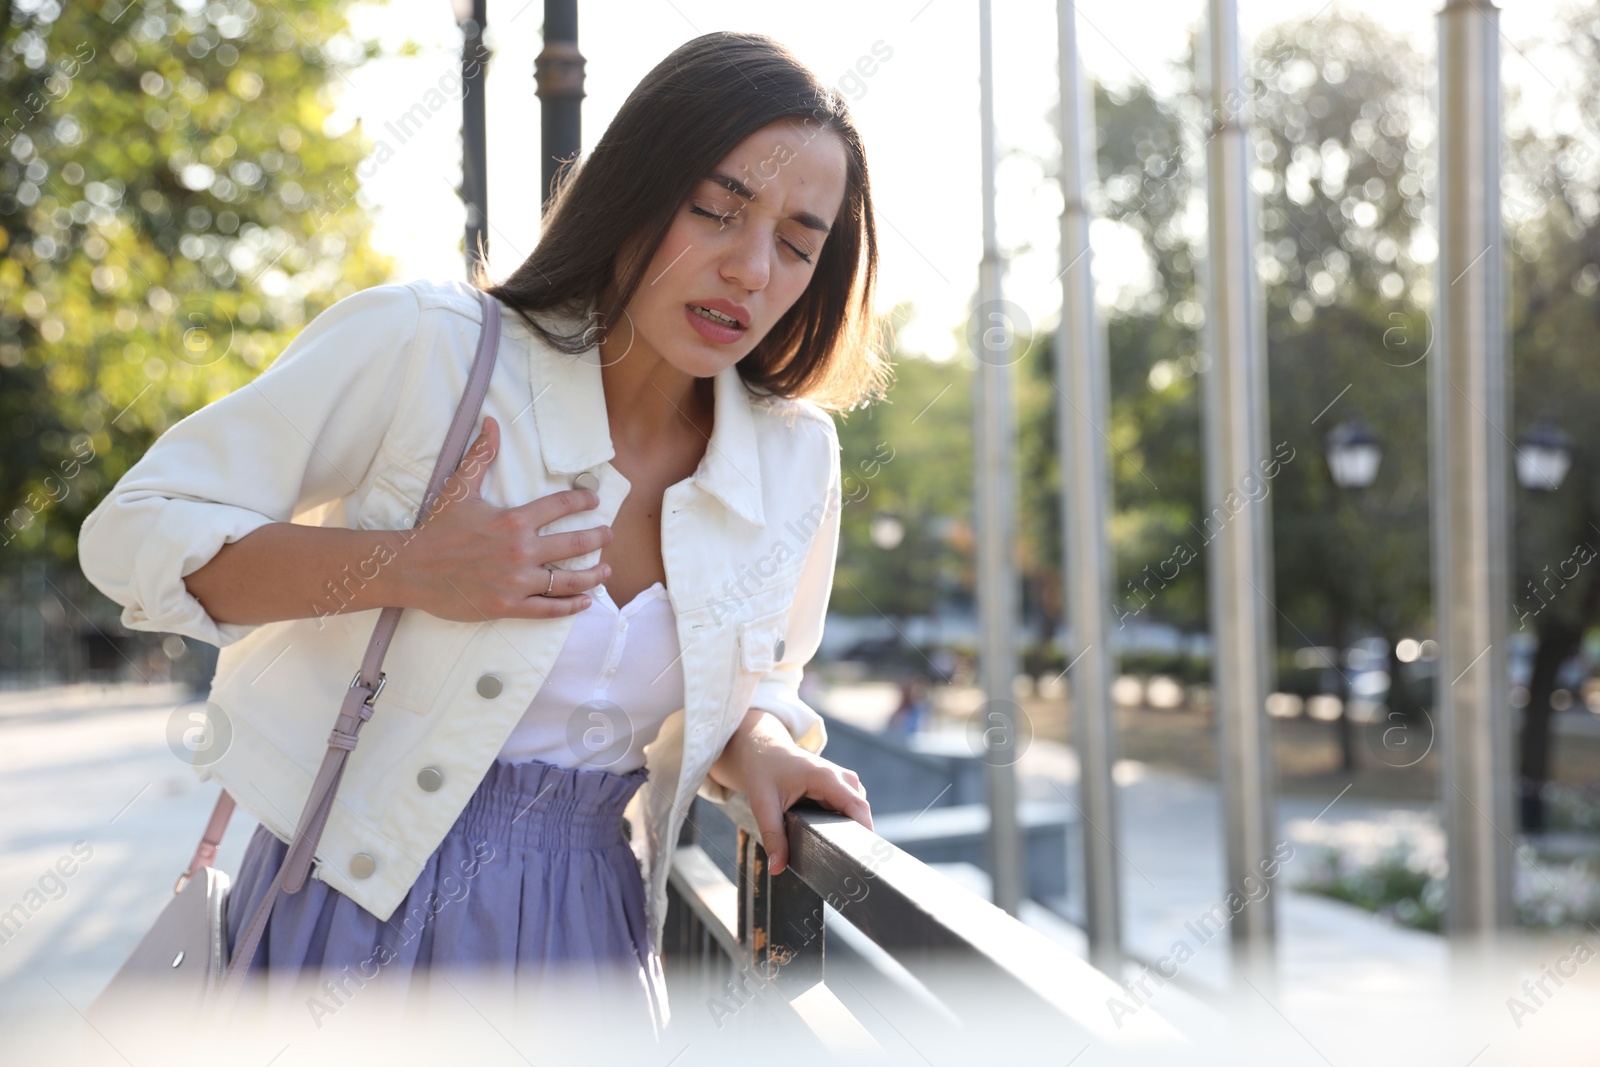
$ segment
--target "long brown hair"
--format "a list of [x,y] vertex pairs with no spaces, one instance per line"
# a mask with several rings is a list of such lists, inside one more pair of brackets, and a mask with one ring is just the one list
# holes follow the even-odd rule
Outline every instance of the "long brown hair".
[[[847,153],[846,192],[842,211],[824,245],[811,280],[796,302],[736,367],[752,392],[808,398],[827,409],[845,411],[883,397],[891,372],[873,327],[872,300],[877,268],[877,249],[866,159],[861,139],[842,97],[820,82],[789,50],[768,36],[716,31],[684,43],[659,63],[632,91],[587,159],[564,166],[544,217],[542,237],[531,255],[501,284],[490,284],[481,269],[472,284],[494,295],[556,349],[574,355],[592,348],[596,332],[615,328],[687,195],[748,136],[773,122],[792,118],[805,126],[807,139],[826,129],[837,134]],[[562,333],[537,320],[538,310],[580,315],[591,310],[596,317],[578,334]],[[604,298],[624,250],[637,243],[644,253],[627,255],[611,301]]]

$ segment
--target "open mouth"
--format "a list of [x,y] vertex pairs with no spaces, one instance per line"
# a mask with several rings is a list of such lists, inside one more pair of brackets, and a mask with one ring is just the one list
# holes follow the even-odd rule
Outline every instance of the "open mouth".
[[746,326],[735,318],[719,311],[702,306],[690,304],[688,306],[691,312],[709,321],[725,327],[742,330]]

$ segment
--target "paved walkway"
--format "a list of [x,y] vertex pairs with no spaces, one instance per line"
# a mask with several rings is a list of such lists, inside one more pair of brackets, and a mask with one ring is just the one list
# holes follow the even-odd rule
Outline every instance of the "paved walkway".
[[[1442,859],[1445,839],[1433,805],[1361,799],[1335,792],[1325,797],[1280,797],[1276,806],[1277,840],[1294,847],[1275,888],[1279,934],[1277,986],[1242,1003],[1231,993],[1227,932],[1208,937],[1200,918],[1226,897],[1220,794],[1215,784],[1127,760],[1116,764],[1124,935],[1127,950],[1150,962],[1176,958],[1178,941],[1191,953],[1170,984],[1146,976],[1140,1000],[1188,1027],[1207,1031],[1239,1022],[1272,1062],[1454,1064],[1600,1063],[1600,966],[1583,969],[1539,1015],[1540,1026],[1507,1010],[1507,998],[1520,994],[1519,984],[1570,953],[1573,939],[1524,938],[1496,964],[1487,982],[1467,996],[1444,938],[1394,924],[1358,908],[1292,888],[1318,864],[1322,846],[1333,844],[1373,856],[1401,842],[1423,855]],[[1072,748],[1036,738],[1018,763],[1020,797],[1077,801],[1078,763]],[[881,728],[898,695],[893,686],[869,684],[831,690],[817,698],[826,711],[869,729]],[[1087,954],[1084,935],[1039,907],[1019,916],[1081,954]],[[982,870],[947,871],[986,895],[989,883]],[[1073,841],[1068,864],[1081,864],[1081,842]],[[1600,959],[1600,932],[1589,932],[1588,941]],[[1082,915],[1082,899],[1068,898],[1068,912]],[[1124,980],[1138,980],[1143,968],[1129,965]],[[1082,880],[1069,874],[1069,883],[1081,892]],[[1199,1003],[1217,1010],[1211,1019]]]
[[[1128,949],[1151,960],[1167,955],[1176,939],[1198,940],[1184,927],[1226,896],[1222,851],[1220,795],[1214,784],[1123,759],[1115,767],[1121,825],[1118,836]],[[1279,798],[1278,834],[1295,849],[1282,871],[1291,887],[1318,861],[1320,845],[1332,842],[1378,851],[1384,845],[1410,841],[1431,854],[1442,855],[1443,835],[1430,805],[1364,801],[1334,793],[1325,798]],[[1316,916],[1303,946],[1295,923],[1286,924],[1281,934],[1288,957],[1299,957],[1301,948],[1317,953],[1316,967],[1360,959],[1363,966],[1400,966],[1409,974],[1431,973],[1444,965],[1443,939],[1376,920],[1364,911],[1314,897],[1290,890],[1296,915]],[[1018,764],[1023,799],[1078,801],[1078,761],[1072,748],[1050,740],[1034,739]],[[820,699],[828,712],[868,728],[880,729],[893,696],[891,686],[864,685],[835,689]],[[1206,944],[1185,967],[1185,978],[1200,986],[1225,987],[1229,975],[1223,937]],[[1067,907],[1081,915],[1083,900],[1074,893]],[[1068,879],[1081,892],[1081,878]],[[1342,923],[1334,938],[1323,936]],[[1069,863],[1081,863],[1075,850]]]
[[[0,926],[0,1047],[0,1063],[26,1063],[80,1025],[77,1012],[87,1006],[156,918],[180,870],[186,865],[220,787],[201,784],[167,744],[168,729],[193,705],[182,686],[126,687],[76,686],[0,694],[0,877],[0,915],[10,914],[14,925]],[[236,872],[254,820],[239,815],[222,845],[218,865]]]

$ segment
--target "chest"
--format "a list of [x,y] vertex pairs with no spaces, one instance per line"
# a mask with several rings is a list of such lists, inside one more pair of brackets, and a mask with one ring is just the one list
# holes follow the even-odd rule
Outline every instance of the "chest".
[[600,561],[613,569],[605,584],[617,604],[624,605],[655,582],[666,582],[666,576],[662,552],[662,515],[666,490],[671,486],[691,477],[704,453],[704,440],[700,438],[698,446],[692,441],[677,442],[653,455],[619,451],[611,463],[630,483],[629,493],[622,501],[612,522],[613,540],[601,549]]

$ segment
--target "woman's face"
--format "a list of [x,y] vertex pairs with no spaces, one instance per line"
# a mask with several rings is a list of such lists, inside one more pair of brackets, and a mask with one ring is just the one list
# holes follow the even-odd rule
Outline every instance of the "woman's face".
[[621,355],[603,350],[620,341],[624,351],[641,346],[690,376],[710,377],[747,355],[797,300],[811,279],[828,233],[842,208],[846,186],[846,149],[836,133],[805,126],[800,120],[780,120],[753,133],[700,182],[681,206],[627,308],[634,333],[619,325],[603,345],[602,361],[609,364]]

